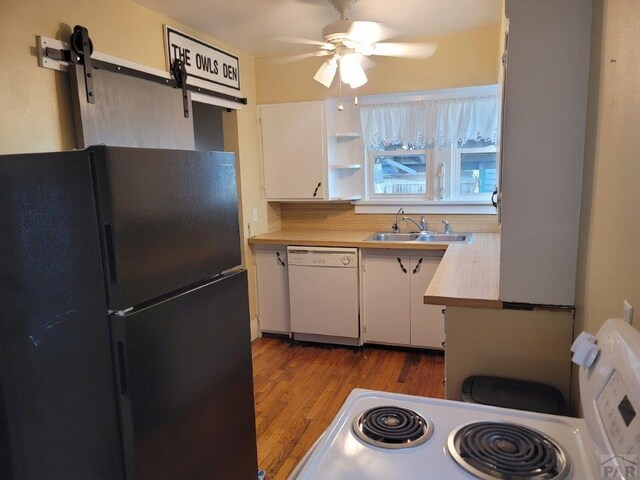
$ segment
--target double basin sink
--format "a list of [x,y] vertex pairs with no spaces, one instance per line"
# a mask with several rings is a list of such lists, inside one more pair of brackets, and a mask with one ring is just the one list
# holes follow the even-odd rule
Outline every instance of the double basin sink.
[[442,233],[426,232],[406,233],[378,232],[366,239],[367,241],[388,242],[401,242],[424,243],[470,243],[472,238],[472,234],[468,233],[452,234],[454,233]]

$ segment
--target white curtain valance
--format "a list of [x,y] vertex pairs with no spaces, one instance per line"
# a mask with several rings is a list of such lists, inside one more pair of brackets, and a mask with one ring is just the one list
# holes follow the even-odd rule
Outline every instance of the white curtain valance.
[[361,105],[360,110],[364,137],[370,149],[383,149],[391,145],[402,145],[411,149],[423,149],[430,146],[441,146],[455,144],[463,144],[470,140],[482,141],[496,143],[498,127],[498,98],[492,95],[450,99],[423,100],[395,103]]

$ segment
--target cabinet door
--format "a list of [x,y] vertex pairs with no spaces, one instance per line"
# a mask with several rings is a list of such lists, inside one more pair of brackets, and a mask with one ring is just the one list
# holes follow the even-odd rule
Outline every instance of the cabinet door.
[[365,341],[371,342],[410,345],[410,283],[409,256],[379,255],[366,255],[364,259],[364,309]]
[[[592,1],[587,0],[564,0],[561,9],[556,7],[560,3],[545,1],[508,1],[507,14],[510,21],[508,62],[506,70],[507,89],[505,93],[503,143],[504,168],[500,173],[502,185],[500,268],[500,299],[509,302],[545,305],[574,305],[575,300],[582,180],[581,169],[584,161],[585,121],[587,115]],[[544,53],[551,44],[554,54]],[[544,129],[531,136],[543,123]],[[554,232],[550,236],[540,232]]]
[[259,318],[260,330],[277,333],[290,333],[290,326],[289,303],[286,249],[285,246],[274,248],[260,248],[255,250],[255,261],[257,273],[257,283]]
[[425,252],[424,255],[412,255],[409,262],[411,278],[411,345],[432,348],[442,349],[445,340],[443,306],[429,305],[424,304],[424,294],[441,260],[441,255],[434,256],[432,252]]
[[271,105],[260,107],[260,114],[265,187],[267,199],[324,199],[327,190],[325,185],[326,157],[326,142],[325,111],[323,102],[303,102],[293,104]]

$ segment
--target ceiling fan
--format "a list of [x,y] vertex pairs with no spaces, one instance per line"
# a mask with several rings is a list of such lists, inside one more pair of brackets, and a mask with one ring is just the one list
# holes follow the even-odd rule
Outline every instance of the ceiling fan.
[[380,42],[393,34],[380,23],[367,21],[353,21],[348,18],[349,9],[358,0],[328,0],[340,15],[340,19],[324,27],[323,32],[324,41],[320,41],[301,39],[293,39],[298,43],[311,44],[320,48],[316,51],[290,57],[290,61],[315,56],[329,56],[316,73],[314,79],[326,87],[330,87],[339,69],[341,82],[349,85],[353,88],[358,88],[368,81],[362,65],[363,58],[373,56],[384,56],[414,58],[429,58],[435,51],[438,44],[428,43],[398,43]]

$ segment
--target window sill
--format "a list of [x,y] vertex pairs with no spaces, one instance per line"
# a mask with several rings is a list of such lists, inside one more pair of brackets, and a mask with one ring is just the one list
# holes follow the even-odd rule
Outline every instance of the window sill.
[[394,214],[401,208],[408,214],[463,214],[486,215],[496,215],[496,210],[490,202],[484,201],[437,201],[415,200],[364,200],[353,202],[356,214]]

